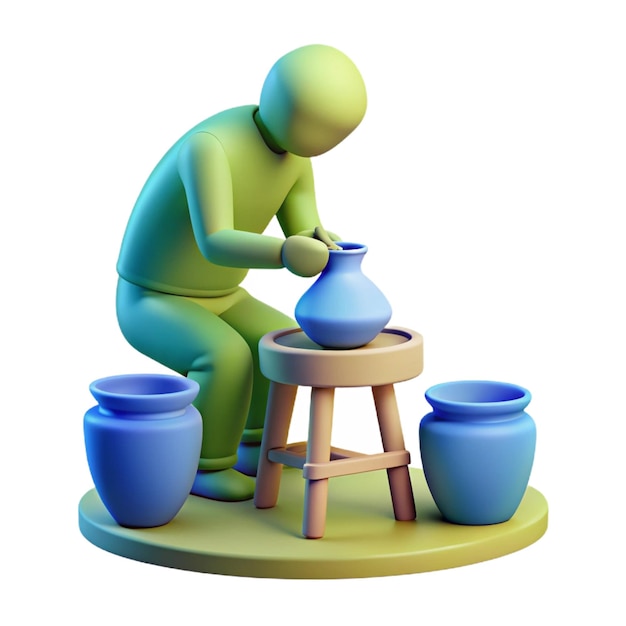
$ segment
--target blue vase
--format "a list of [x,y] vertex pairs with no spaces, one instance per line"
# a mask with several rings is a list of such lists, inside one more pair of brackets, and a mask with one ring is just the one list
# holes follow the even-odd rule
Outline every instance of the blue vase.
[[295,318],[305,334],[313,341],[326,348],[343,349],[355,348],[365,345],[375,338],[384,328],[390,319],[392,313],[390,305],[383,293],[362,271],[361,264],[367,250],[366,246],[358,243],[336,242],[342,250],[329,250],[329,259],[327,265],[318,278],[299,300],[295,310]]
[[202,421],[198,410],[191,404],[200,389],[197,382],[181,376],[151,374],[114,376],[97,380],[90,385],[90,391],[99,404],[87,411],[84,417],[84,433],[88,465],[97,491],[105,507],[118,524],[129,527],[152,527],[164,525],[173,519],[180,510],[189,494],[198,468],[202,434]]
[[535,453],[536,431],[534,420],[524,411],[532,397],[525,388],[506,383],[489,381],[457,381],[435,385],[426,391],[426,399],[434,410],[422,419],[419,430],[421,458],[426,481],[435,502],[444,518],[453,523],[471,525],[483,525],[499,523],[509,520],[517,510],[527,488]]

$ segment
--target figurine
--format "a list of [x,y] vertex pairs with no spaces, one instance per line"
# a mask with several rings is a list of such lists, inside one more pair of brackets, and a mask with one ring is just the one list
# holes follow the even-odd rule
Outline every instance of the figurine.
[[[203,418],[203,437],[199,466],[191,493],[212,499],[234,501],[252,499],[269,385],[259,370],[258,342],[267,332],[297,325],[291,318],[252,297],[241,285],[250,268],[286,268],[298,276],[311,277],[323,271],[329,257],[328,246],[313,235],[321,224],[316,205],[310,157],[322,154],[340,143],[359,125],[366,111],[366,90],[361,74],[351,60],[333,47],[312,44],[292,51],[276,61],[263,84],[259,105],[242,106],[219,113],[198,124],[177,141],[156,166],[138,197],[123,239],[118,264],[117,316],[122,333],[134,348],[171,369],[199,383],[200,391],[194,403]],[[286,239],[262,234],[274,215],[278,220]],[[340,238],[330,232],[332,241]]]

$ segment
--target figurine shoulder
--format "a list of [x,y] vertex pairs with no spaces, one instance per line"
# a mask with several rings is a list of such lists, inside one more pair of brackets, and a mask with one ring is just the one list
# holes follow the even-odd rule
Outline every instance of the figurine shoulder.
[[216,114],[202,121],[187,132],[180,140],[184,140],[189,136],[201,132],[210,133],[219,138],[224,135],[248,133],[255,128],[254,120],[253,116],[258,107],[257,105],[245,105],[226,110]]

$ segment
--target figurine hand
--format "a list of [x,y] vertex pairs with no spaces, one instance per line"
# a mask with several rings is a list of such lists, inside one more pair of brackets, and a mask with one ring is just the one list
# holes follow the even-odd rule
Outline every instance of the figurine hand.
[[321,227],[317,227],[314,229],[310,229],[306,230],[296,233],[298,235],[319,239],[323,241],[320,237],[316,235],[316,231],[321,232],[321,231],[325,232],[333,243],[343,239],[338,235],[330,231],[327,231]]
[[287,237],[282,247],[281,254],[281,258],[284,265],[288,270],[297,275],[305,277],[313,276],[321,272],[327,264],[329,255],[328,248],[324,243],[318,240],[298,235]]
[[319,226],[314,229],[313,237],[321,241],[326,244],[329,250],[342,250],[341,246],[337,245],[331,238],[330,234],[321,226]]

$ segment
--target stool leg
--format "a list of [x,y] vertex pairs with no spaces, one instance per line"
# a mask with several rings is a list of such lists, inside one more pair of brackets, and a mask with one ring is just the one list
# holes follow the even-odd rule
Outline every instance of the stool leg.
[[277,501],[283,465],[269,460],[268,455],[269,449],[285,447],[287,440],[297,390],[297,386],[281,384],[271,381],[270,387],[263,434],[262,438],[254,499],[254,503],[257,508],[269,508],[274,507]]
[[[306,463],[316,463],[329,462],[331,455],[331,437],[334,397],[334,388],[312,388],[308,439],[306,457]],[[308,538],[321,538],[325,531],[328,491],[328,479],[311,480],[307,479],[305,485],[303,531],[303,535]]]
[[[393,384],[380,386],[374,386],[372,389],[384,451],[394,451],[405,450],[405,446]],[[400,466],[387,470],[395,518],[402,521],[415,520],[416,514],[408,466]]]

